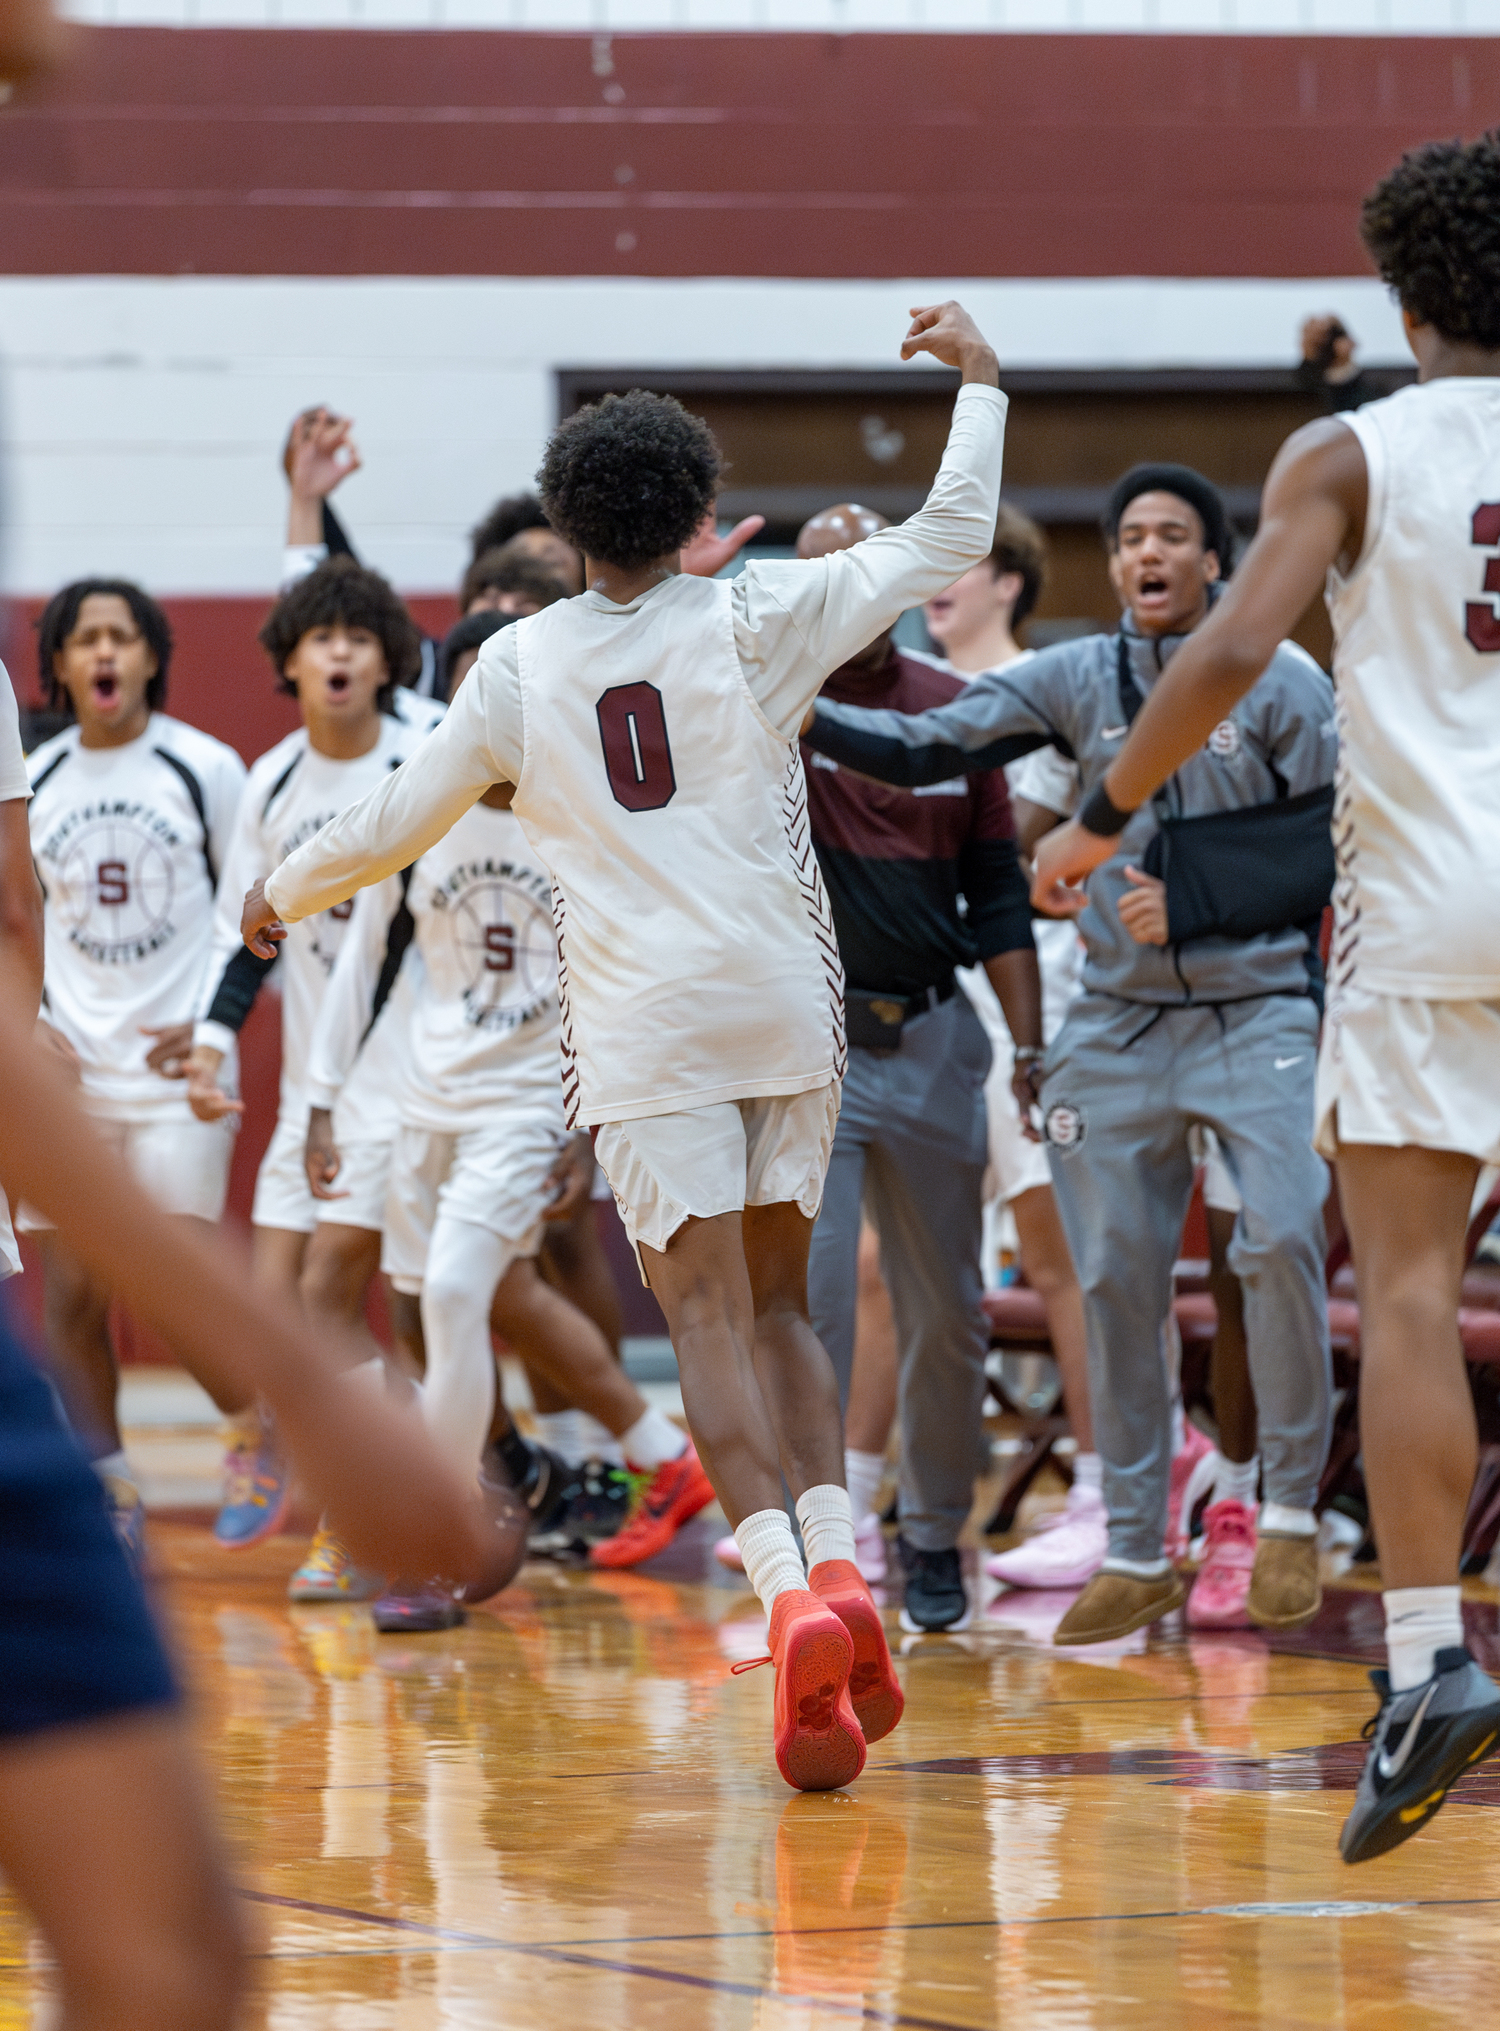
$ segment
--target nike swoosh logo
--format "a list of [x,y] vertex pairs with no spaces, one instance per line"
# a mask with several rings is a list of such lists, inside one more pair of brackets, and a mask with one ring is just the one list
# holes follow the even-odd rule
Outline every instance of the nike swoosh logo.
[[1303,1062],[1304,1054],[1284,1059],[1280,1058],[1274,1060],[1274,1070],[1279,1071],[1284,1070]]
[[1387,1783],[1399,1775],[1410,1755],[1426,1712],[1438,1688],[1436,1676],[1427,1689],[1414,1715],[1409,1723],[1401,1744],[1392,1759],[1382,1750],[1377,1757],[1377,1770],[1382,1780]]
[[1114,740],[1123,737],[1127,731],[1127,726],[1123,724],[1117,727],[1101,729],[1100,738],[1106,740]]

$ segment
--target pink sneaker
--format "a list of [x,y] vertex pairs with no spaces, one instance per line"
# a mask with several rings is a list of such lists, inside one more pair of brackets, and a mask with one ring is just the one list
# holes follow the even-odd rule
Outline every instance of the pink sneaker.
[[1205,1515],[1205,1553],[1185,1609],[1187,1625],[1199,1628],[1248,1628],[1253,1626],[1246,1610],[1256,1552],[1256,1513],[1244,1504],[1228,1499],[1211,1504]]
[[732,1533],[714,1543],[714,1556],[720,1564],[730,1570],[741,1573],[745,1571],[742,1553],[735,1537]]
[[1028,1542],[986,1560],[988,1575],[1010,1586],[1042,1590],[1078,1588],[1086,1584],[1103,1565],[1108,1549],[1108,1514],[1100,1491],[1075,1484],[1069,1492],[1066,1508],[1051,1518]]
[[855,1529],[856,1556],[854,1561],[863,1579],[870,1585],[880,1584],[887,1578],[887,1550],[884,1536],[878,1516],[872,1512],[856,1522]]
[[1189,1420],[1185,1424],[1184,1444],[1171,1461],[1169,1484],[1168,1518],[1163,1552],[1174,1565],[1187,1556],[1192,1508],[1205,1492],[1204,1480],[1194,1472],[1215,1450],[1210,1439]]

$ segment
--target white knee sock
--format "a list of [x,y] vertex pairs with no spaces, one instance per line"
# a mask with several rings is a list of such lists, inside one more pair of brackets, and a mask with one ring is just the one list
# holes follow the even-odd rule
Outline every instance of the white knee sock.
[[650,1406],[619,1438],[626,1460],[631,1467],[640,1470],[653,1470],[666,1462],[680,1458],[687,1448],[688,1438],[661,1410]]
[[787,1514],[779,1508],[751,1513],[734,1531],[748,1577],[768,1615],[777,1596],[787,1591],[806,1591],[807,1578]]
[[421,1294],[421,1311],[427,1353],[422,1409],[430,1432],[448,1455],[476,1473],[494,1412],[495,1379],[488,1318],[495,1289],[514,1255],[513,1246],[483,1227],[438,1215],[431,1238]]
[[619,1469],[625,1466],[625,1455],[619,1439],[598,1419],[588,1412],[580,1410],[576,1414],[579,1420],[579,1428],[584,1444],[584,1457],[596,1459]]
[[1256,1507],[1260,1467],[1258,1455],[1243,1463],[1232,1462],[1219,1453],[1215,1460],[1212,1501],[1232,1500],[1252,1509]]
[[875,1500],[885,1473],[885,1455],[846,1449],[845,1458],[846,1485],[853,1517],[857,1523],[873,1512]]
[[1464,1644],[1459,1585],[1385,1591],[1383,1596],[1390,1684],[1394,1691],[1403,1691],[1422,1684],[1434,1676],[1436,1651]]
[[571,1466],[578,1466],[588,1457],[589,1447],[583,1428],[584,1413],[576,1408],[569,1408],[558,1412],[535,1414],[536,1433],[540,1442]]
[[1102,1457],[1096,1452],[1078,1452],[1073,1458],[1073,1488],[1078,1489],[1087,1489],[1102,1495]]
[[796,1508],[809,1570],[830,1559],[855,1561],[856,1551],[851,1500],[846,1490],[833,1484],[823,1484],[807,1490],[797,1501]]
[[1298,1537],[1315,1537],[1317,1532],[1317,1518],[1310,1509],[1301,1509],[1269,1501],[1261,1505],[1258,1523],[1258,1530],[1264,1534]]

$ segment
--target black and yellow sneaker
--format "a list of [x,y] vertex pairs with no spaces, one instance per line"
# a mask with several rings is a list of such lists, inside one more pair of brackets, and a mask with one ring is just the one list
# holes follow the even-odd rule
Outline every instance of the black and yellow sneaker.
[[1438,1650],[1433,1678],[1415,1687],[1392,1693],[1386,1671],[1374,1670],[1369,1675],[1382,1704],[1362,1733],[1371,1744],[1357,1787],[1354,1805],[1340,1835],[1340,1853],[1347,1864],[1359,1863],[1386,1853],[1422,1829],[1444,1803],[1450,1786],[1500,1744],[1500,1691],[1461,1645]]

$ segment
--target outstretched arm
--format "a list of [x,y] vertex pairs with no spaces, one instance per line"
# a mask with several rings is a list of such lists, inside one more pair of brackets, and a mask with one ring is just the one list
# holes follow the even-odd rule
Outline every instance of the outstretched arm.
[[1346,425],[1331,419],[1304,427],[1284,444],[1266,484],[1259,532],[1207,622],[1179,648],[1149,698],[1119,754],[1075,820],[1043,839],[1035,856],[1034,900],[1040,909],[1073,915],[1083,904],[1075,885],[1115,852],[1117,836],[1129,815],[1193,752],[1262,675],[1279,645],[1324,583],[1330,567],[1357,559],[1363,543],[1368,494],[1368,472],[1359,439]]

